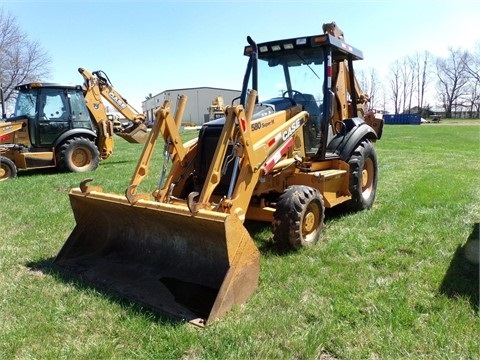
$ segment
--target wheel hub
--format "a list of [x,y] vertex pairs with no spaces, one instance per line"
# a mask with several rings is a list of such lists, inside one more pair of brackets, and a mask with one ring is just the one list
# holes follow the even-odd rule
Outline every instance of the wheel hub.
[[315,227],[315,215],[311,212],[310,212],[305,215],[304,220],[303,228],[305,233],[309,233],[312,232]]
[[367,186],[368,182],[368,173],[367,169],[363,169],[362,174],[362,188],[365,188]]
[[86,153],[83,149],[77,149],[73,152],[72,157],[72,162],[76,165],[74,166],[80,167],[85,166],[88,162],[88,157]]

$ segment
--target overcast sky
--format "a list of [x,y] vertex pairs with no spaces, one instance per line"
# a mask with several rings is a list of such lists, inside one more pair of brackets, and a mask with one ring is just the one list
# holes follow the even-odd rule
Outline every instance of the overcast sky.
[[201,86],[240,89],[247,59],[242,55],[248,34],[257,42],[322,33],[322,23],[335,21],[345,34],[346,42],[363,51],[364,57],[361,67],[365,69],[375,68],[384,82],[389,67],[395,60],[427,50],[436,56],[446,56],[449,47],[473,50],[475,43],[480,41],[480,0],[434,1],[427,0],[293,1],[188,1],[184,0],[168,1],[155,0],[121,1],[2,0],[0,7],[15,16],[19,27],[33,40],[38,41],[52,58],[51,78],[41,80],[69,84],[81,84],[83,80],[77,69],[83,67],[91,71],[102,70],[107,74],[115,87],[137,110],[141,111],[141,102],[150,92],[154,95],[166,90]]

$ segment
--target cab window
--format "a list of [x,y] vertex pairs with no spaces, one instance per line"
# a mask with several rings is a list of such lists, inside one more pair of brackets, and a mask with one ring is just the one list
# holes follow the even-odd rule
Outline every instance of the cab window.
[[36,90],[31,92],[19,92],[16,103],[14,114],[14,116],[26,116],[30,118],[34,117],[36,112],[37,94]]
[[80,127],[84,128],[93,129],[93,127],[88,110],[85,103],[85,100],[81,92],[70,92],[70,97],[71,115],[74,128]]

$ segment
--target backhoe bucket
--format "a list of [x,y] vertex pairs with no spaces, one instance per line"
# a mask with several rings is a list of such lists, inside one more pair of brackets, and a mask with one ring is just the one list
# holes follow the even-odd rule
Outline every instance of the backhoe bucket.
[[125,140],[131,143],[138,143],[142,144],[146,142],[148,138],[148,133],[147,128],[144,124],[140,124],[140,125],[134,128],[130,131],[129,131],[128,127],[125,131],[121,132],[117,132],[116,134],[121,137]]
[[238,216],[204,210],[192,215],[186,206],[172,205],[142,199],[131,205],[123,196],[94,191],[85,193],[78,189],[72,189],[69,195],[76,222],[76,226],[57,256],[54,263],[67,272],[82,279],[96,287],[111,291],[153,309],[193,323],[202,327],[213,320],[221,317],[235,305],[245,303],[258,286],[260,262],[259,251]]

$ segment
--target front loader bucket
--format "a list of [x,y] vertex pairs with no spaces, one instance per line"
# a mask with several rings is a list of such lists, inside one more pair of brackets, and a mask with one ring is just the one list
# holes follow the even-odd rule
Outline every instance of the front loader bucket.
[[147,127],[143,124],[138,125],[140,126],[134,127],[130,132],[128,128],[125,131],[121,132],[117,132],[116,134],[121,137],[125,140],[131,143],[138,143],[142,144],[146,142],[148,138],[148,134]]
[[222,316],[235,305],[246,302],[258,285],[260,256],[258,250],[238,216],[202,210],[193,216],[186,207],[141,200],[132,205],[123,196],[94,191],[85,194],[79,189],[72,189],[69,195],[76,222],[76,226],[57,256],[54,262],[67,272],[97,287],[112,291],[150,308],[202,326]]

